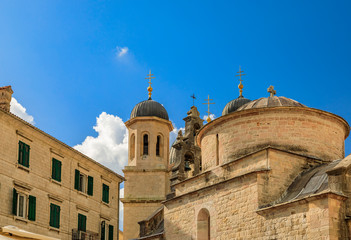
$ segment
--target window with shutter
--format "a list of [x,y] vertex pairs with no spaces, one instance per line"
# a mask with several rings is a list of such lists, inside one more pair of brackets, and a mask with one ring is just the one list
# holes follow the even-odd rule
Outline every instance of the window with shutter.
[[92,176],[88,176],[88,189],[87,194],[92,196],[93,194],[93,177]]
[[29,196],[28,206],[29,204],[28,211],[28,220],[35,221],[36,217],[36,197],[32,196]]
[[113,235],[114,229],[113,225],[109,225],[109,234],[108,238],[109,240],[113,240]]
[[101,236],[101,240],[105,240],[105,238],[106,228],[105,230],[106,225],[105,221],[102,221],[101,224],[100,234]]
[[14,187],[13,192],[13,206],[12,211],[13,215],[17,215],[17,206],[18,196],[17,191]]
[[57,181],[61,182],[61,165],[62,165],[61,161],[58,160],[54,158],[52,158],[52,179],[56,180]]
[[86,229],[86,221],[87,219],[85,215],[79,214],[78,215],[78,231],[84,231],[85,233]]
[[60,228],[60,206],[56,205],[51,203],[50,206],[50,225],[51,227]]
[[18,163],[26,167],[29,167],[29,160],[30,150],[30,146],[21,141],[19,141],[19,148],[18,159]]
[[109,186],[108,186],[104,184],[103,185],[103,190],[102,197],[102,201],[106,203],[109,203]]

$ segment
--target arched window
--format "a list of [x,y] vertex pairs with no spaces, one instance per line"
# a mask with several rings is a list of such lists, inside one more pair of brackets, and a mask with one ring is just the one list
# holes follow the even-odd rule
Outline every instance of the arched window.
[[146,133],[143,137],[143,155],[148,155],[148,136]]
[[135,156],[135,136],[133,133],[130,138],[130,157],[132,160]]
[[156,147],[156,156],[160,156],[161,154],[160,155],[161,143],[161,136],[157,136]]
[[199,212],[197,219],[197,240],[210,240],[210,215],[207,209],[201,209]]

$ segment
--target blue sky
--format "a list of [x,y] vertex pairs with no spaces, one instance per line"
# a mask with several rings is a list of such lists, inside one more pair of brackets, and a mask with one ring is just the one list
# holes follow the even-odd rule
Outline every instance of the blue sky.
[[[111,131],[120,133],[118,152],[126,152],[122,126],[127,119],[134,105],[147,98],[147,84],[146,75],[150,68],[155,75],[153,98],[164,105],[177,128],[184,126],[182,119],[192,104],[191,96],[194,92],[198,99],[196,103],[202,115],[206,114],[206,106],[202,104],[209,93],[216,104],[211,106],[211,110],[218,118],[226,103],[238,96],[238,81],[235,76],[240,64],[247,75],[244,78],[244,96],[252,100],[266,96],[269,85],[274,85],[278,96],[285,96],[296,100],[308,106],[332,112],[351,122],[350,70],[351,58],[351,1],[106,1],[35,1],[2,0],[0,4],[0,86],[12,85],[15,99],[26,108],[28,114],[33,117],[36,126],[71,146],[75,146],[84,143],[88,146],[104,145],[104,138]],[[346,154],[351,154],[351,140],[346,140]],[[119,165],[115,170],[120,171]]]
[[[268,95],[266,90],[269,85],[274,85],[278,95],[292,98],[308,106],[332,112],[351,122],[350,94],[351,32],[351,1],[154,1],[0,1],[0,85],[12,85],[15,97],[35,119],[36,126],[72,146],[83,142],[86,137],[98,135],[92,127],[96,124],[96,118],[103,112],[116,115],[126,122],[134,105],[147,98],[147,80],[144,79],[149,69],[155,74],[153,98],[165,106],[171,119],[178,128],[184,125],[182,120],[192,103],[190,96],[193,92],[198,98],[196,104],[204,115],[207,107],[201,104],[209,93],[216,104],[210,110],[218,117],[227,102],[237,97],[238,80],[234,76],[240,64],[247,75],[244,78],[244,97],[255,99]],[[122,57],[118,57],[118,48],[129,48]],[[347,141],[346,153],[351,153],[351,143]]]

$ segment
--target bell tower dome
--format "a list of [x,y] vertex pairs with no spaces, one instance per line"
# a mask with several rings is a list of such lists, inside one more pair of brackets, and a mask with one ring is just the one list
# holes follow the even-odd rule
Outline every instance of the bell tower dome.
[[[152,89],[150,80],[148,89],[149,93],[149,99],[138,103],[133,109],[129,120],[125,124],[128,130],[129,141],[128,152],[128,164],[124,169],[125,178],[124,197],[122,201],[124,204],[124,238],[129,239],[138,238],[139,228],[138,222],[144,220],[160,207],[162,206],[161,202],[165,200],[170,188],[169,183],[169,173],[168,169],[169,159],[169,134],[173,129],[172,123],[169,120],[167,111],[161,104],[151,99],[151,95]],[[147,79],[151,80],[152,76],[151,71]]]

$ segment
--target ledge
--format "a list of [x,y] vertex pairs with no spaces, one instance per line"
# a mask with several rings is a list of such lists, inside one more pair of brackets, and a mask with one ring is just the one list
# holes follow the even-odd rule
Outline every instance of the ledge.
[[55,154],[61,157],[62,158],[64,158],[63,154],[59,151],[53,148],[50,148],[50,152]]
[[101,201],[102,204],[108,207],[110,207],[110,204],[103,201]]
[[14,220],[16,221],[20,221],[23,222],[28,223],[28,219],[22,218],[23,217],[14,216]]
[[28,167],[26,167],[22,165],[17,162],[16,165],[17,168],[25,171],[29,173],[30,172],[30,168]]
[[54,231],[60,233],[60,229],[58,228],[52,227],[50,226],[48,227],[49,231]]
[[32,187],[28,184],[17,180],[13,180],[13,184],[16,186],[21,188],[27,191],[31,191],[32,189]]
[[100,214],[100,218],[104,219],[108,221],[112,220],[111,219],[110,217],[105,215],[101,213]]
[[19,135],[24,138],[31,142],[34,142],[27,136],[28,135],[22,132],[23,131],[16,130],[16,134]]
[[86,197],[87,198],[88,198],[88,194],[78,190],[76,190],[78,194],[79,194]]
[[52,178],[50,178],[50,180],[51,182],[56,184],[60,186],[62,186],[62,183]]
[[89,208],[84,206],[78,205],[76,205],[76,208],[79,210],[81,210],[85,212],[89,212]]
[[119,200],[123,203],[159,203],[166,200],[164,199],[166,198],[160,198],[156,199],[158,198],[153,199],[149,198],[151,199],[143,198],[145,199],[139,198],[124,198]]
[[303,202],[307,203],[308,202],[325,197],[332,196],[337,199],[342,200],[344,200],[348,198],[348,197],[340,193],[334,192],[330,190],[327,190],[325,191],[307,196],[300,199],[295,199],[288,202],[280,203],[272,206],[260,208],[255,211],[258,213],[268,211],[276,208],[285,207],[294,203]]
[[264,169],[258,169],[241,175],[235,176],[231,178],[225,179],[221,181],[214,183],[210,185],[204,186],[192,191],[187,192],[183,194],[176,196],[170,199],[164,200],[162,203],[164,204],[168,202],[170,202],[174,200],[182,197],[188,195],[192,194],[196,192],[202,191],[202,190],[210,188],[227,182],[234,180],[238,178],[244,177],[248,175],[255,174],[262,172],[272,171],[270,170],[272,169],[266,168]]
[[51,199],[53,199],[54,200],[62,203],[63,201],[64,200],[60,197],[52,194],[48,194],[48,198]]

